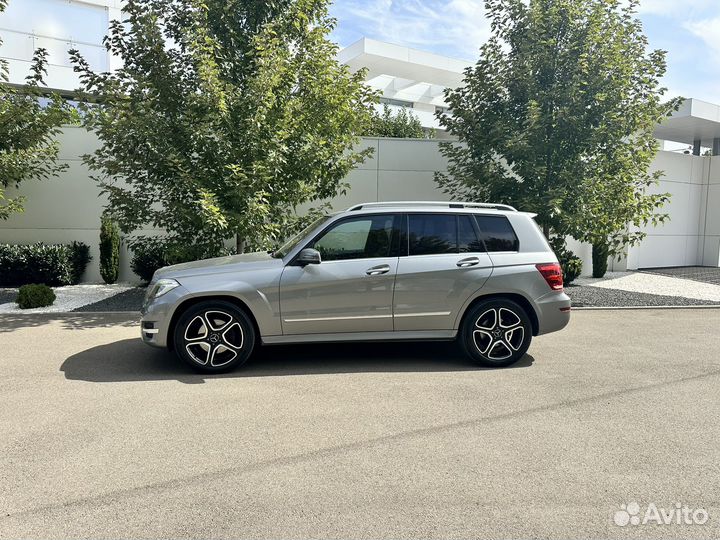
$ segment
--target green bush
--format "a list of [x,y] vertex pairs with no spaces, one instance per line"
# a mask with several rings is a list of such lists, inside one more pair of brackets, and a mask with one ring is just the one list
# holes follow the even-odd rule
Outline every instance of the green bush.
[[608,262],[609,252],[607,244],[593,244],[592,249],[593,278],[600,278],[604,277],[608,269]]
[[161,241],[147,239],[143,244],[136,242],[133,246],[133,256],[131,262],[131,269],[145,282],[151,282],[154,272],[163,267],[171,265],[214,257],[225,256],[235,254],[233,249],[223,249],[210,253],[192,246],[188,247],[182,247],[165,244]]
[[135,246],[134,253],[131,262],[131,269],[145,282],[150,282],[156,270],[170,264],[166,252],[166,248],[162,245],[158,243],[152,243],[145,246]]
[[565,285],[572,283],[575,279],[581,275],[583,265],[582,260],[571,251],[567,249],[564,238],[560,237],[555,237],[550,240],[550,244],[556,255],[557,256],[563,271],[563,281]]
[[51,286],[60,286],[72,284],[71,247],[64,245],[48,245],[41,243],[27,245],[0,245],[0,286],[19,286],[34,283],[44,283]]
[[119,261],[120,233],[117,224],[107,216],[101,217],[100,244],[100,274],[105,283],[110,284],[117,282],[119,272]]
[[73,241],[70,245],[71,283],[76,284],[80,283],[83,274],[92,257],[89,253],[90,249],[88,245],[82,242]]
[[28,284],[20,287],[17,299],[17,303],[21,309],[28,309],[51,306],[57,297],[51,288],[44,284]]

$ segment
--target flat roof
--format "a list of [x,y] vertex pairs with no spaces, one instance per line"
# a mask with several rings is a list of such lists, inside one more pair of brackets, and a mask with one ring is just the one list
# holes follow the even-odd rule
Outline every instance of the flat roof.
[[672,141],[692,145],[696,140],[700,140],[703,147],[712,147],[714,139],[720,138],[720,106],[696,99],[687,99],[673,115],[657,126],[654,132],[656,138],[663,140]]
[[347,65],[354,71],[364,68],[368,69],[367,79],[371,79],[380,75],[388,75],[414,81],[434,84],[446,87],[459,87],[462,82],[464,69],[472,64],[465,61],[403,46],[383,42],[367,38],[363,38],[339,51],[337,60]]

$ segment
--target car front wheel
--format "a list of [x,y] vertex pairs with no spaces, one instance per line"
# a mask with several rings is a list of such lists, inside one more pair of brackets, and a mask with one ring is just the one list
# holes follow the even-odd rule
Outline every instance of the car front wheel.
[[519,305],[511,300],[499,299],[490,299],[479,303],[470,310],[465,318],[460,337],[461,344],[466,353],[474,360],[480,364],[489,367],[502,367],[510,365],[517,361],[528,351],[532,338],[532,326],[526,311]]
[[207,301],[192,306],[180,316],[174,330],[174,347],[178,356],[197,371],[205,373],[218,373],[230,371],[245,363],[252,353],[256,339],[254,326],[246,314],[232,303],[223,301]]

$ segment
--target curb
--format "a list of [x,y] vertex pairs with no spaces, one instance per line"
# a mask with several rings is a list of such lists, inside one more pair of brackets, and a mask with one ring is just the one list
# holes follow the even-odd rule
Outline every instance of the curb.
[[589,306],[577,307],[573,306],[571,311],[599,311],[622,310],[697,310],[710,309],[708,310],[720,309],[720,304],[716,304],[712,305],[698,305],[676,306],[677,305],[667,306]]

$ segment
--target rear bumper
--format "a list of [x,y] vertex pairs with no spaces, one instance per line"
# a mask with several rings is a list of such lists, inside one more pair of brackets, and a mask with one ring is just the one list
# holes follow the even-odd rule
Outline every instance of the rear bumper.
[[571,300],[569,296],[562,292],[552,292],[536,300],[535,305],[537,311],[539,327],[538,335],[547,334],[561,330],[567,326],[570,320]]

